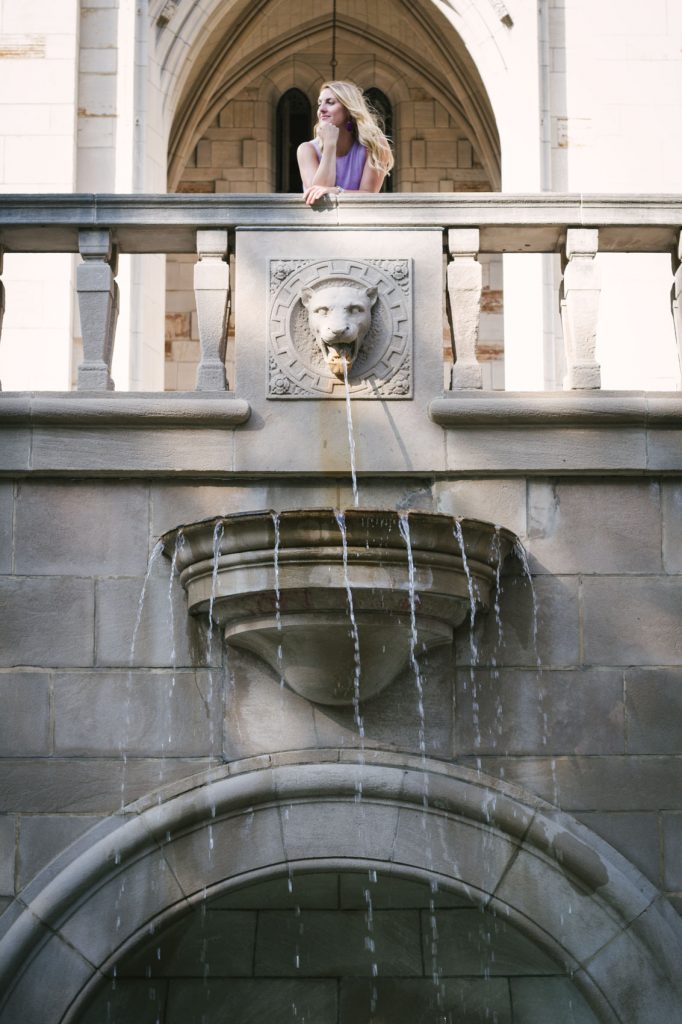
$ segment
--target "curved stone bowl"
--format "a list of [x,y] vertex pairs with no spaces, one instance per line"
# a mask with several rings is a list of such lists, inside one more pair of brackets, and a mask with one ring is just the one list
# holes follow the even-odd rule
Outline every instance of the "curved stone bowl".
[[[174,558],[192,615],[210,612],[231,646],[248,649],[264,660],[290,688],[309,700],[323,704],[347,705],[371,698],[384,690],[421,652],[452,641],[453,632],[470,611],[472,594],[477,608],[487,608],[497,569],[517,540],[511,532],[477,520],[460,520],[467,574],[454,518],[439,514],[356,509],[336,514],[331,508],[275,512],[267,511],[227,515],[176,528],[162,536],[166,556]],[[414,645],[412,626],[412,594],[417,639]],[[406,534],[410,542],[412,581]],[[348,587],[351,591],[353,628]]]

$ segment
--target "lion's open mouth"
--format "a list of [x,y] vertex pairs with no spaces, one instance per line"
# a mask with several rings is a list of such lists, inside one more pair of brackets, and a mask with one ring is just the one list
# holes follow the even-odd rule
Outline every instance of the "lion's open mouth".
[[348,343],[335,343],[334,345],[324,344],[326,361],[332,373],[336,376],[342,379],[344,376],[344,363],[348,373],[356,357],[356,342],[350,342]]

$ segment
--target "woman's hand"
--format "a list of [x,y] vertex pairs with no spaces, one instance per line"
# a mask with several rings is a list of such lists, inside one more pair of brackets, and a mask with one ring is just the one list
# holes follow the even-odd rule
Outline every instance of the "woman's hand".
[[335,150],[339,135],[339,127],[330,122],[323,122],[318,126],[317,133],[318,138],[322,145],[323,149],[329,147]]
[[338,186],[315,185],[313,184],[304,190],[303,196],[304,200],[307,205],[312,205],[327,194],[340,194],[341,190]]

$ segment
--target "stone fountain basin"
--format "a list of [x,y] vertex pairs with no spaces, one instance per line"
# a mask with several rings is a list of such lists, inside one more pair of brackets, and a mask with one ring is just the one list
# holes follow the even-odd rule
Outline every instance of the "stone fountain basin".
[[[192,615],[209,613],[222,628],[228,644],[257,654],[293,691],[319,704],[349,705],[378,695],[410,664],[412,649],[412,594],[417,635],[415,655],[452,642],[453,633],[471,610],[470,585],[477,608],[487,608],[497,569],[517,539],[510,532],[477,520],[460,520],[468,577],[453,517],[433,513],[351,509],[342,514],[346,543],[346,558],[341,524],[331,508],[281,512],[261,511],[217,517],[177,528],[162,537],[165,553],[174,558]],[[356,676],[356,636],[351,623],[347,584],[351,591],[360,661],[359,682]],[[400,526],[401,515],[409,530],[414,579],[410,580],[408,548]]]

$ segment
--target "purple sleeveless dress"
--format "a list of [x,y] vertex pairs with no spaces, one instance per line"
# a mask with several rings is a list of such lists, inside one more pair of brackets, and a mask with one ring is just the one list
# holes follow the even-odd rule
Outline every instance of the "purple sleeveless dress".
[[[335,184],[346,190],[358,190],[359,188],[365,164],[367,152],[365,147],[356,140],[347,154],[336,158],[336,179]],[[321,158],[321,149],[318,142],[315,138],[312,143],[319,158]]]

